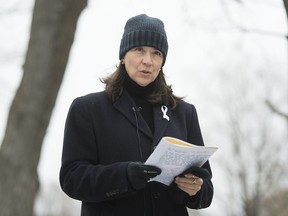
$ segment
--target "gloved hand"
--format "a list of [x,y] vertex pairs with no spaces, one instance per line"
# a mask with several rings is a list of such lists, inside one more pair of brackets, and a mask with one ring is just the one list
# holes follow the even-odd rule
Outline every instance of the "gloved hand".
[[[192,198],[187,195],[189,194],[187,194],[179,188],[178,187],[174,180],[169,187],[170,195],[175,201],[176,203],[181,204],[185,204],[191,208],[196,208],[197,204],[198,206],[197,202],[191,202],[191,200]],[[186,174],[191,173],[196,176],[203,179],[211,179],[212,176],[206,168],[201,168],[193,166],[189,168],[179,175],[179,177],[184,177]],[[197,200],[197,199],[198,198],[194,199]]]
[[203,179],[211,179],[211,175],[207,169],[193,166],[191,167],[186,170],[181,174],[178,176],[182,177],[186,174],[190,173],[194,175]]
[[127,173],[128,179],[131,185],[135,190],[139,190],[145,187],[147,183],[147,181],[161,173],[161,169],[155,166],[150,165],[146,165],[140,162],[130,162],[128,165],[127,169]]

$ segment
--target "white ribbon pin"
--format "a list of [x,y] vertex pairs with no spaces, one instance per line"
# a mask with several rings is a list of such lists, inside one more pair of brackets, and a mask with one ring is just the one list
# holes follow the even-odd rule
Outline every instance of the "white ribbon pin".
[[162,107],[161,105],[161,110],[163,114],[163,118],[169,121],[170,119],[170,117],[166,115],[166,114],[168,110],[168,109],[164,104]]

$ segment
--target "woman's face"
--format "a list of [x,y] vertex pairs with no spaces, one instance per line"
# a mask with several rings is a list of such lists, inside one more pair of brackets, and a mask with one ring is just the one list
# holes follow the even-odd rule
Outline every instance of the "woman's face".
[[160,72],[163,60],[163,54],[158,50],[154,48],[145,46],[140,46],[142,47],[136,47],[129,50],[125,55],[123,59],[122,64],[124,64],[127,72],[130,78],[139,85],[143,87],[146,86],[155,80]]

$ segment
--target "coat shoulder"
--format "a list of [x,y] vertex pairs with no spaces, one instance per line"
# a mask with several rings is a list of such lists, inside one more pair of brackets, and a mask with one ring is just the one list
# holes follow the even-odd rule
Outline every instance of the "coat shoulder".
[[80,96],[74,99],[70,107],[71,110],[76,110],[81,111],[81,110],[86,112],[90,110],[102,110],[106,107],[112,103],[108,95],[105,91],[100,91],[102,92],[97,92],[88,94],[86,95]]
[[176,109],[183,111],[185,110],[186,111],[192,110],[193,111],[195,110],[195,106],[192,104],[183,100],[182,100],[180,101],[179,101],[176,107]]
[[105,91],[100,91],[102,92],[97,92],[88,94],[83,96],[78,97],[74,99],[73,103],[86,104],[86,105],[91,104],[89,105],[97,104],[101,104],[110,102],[111,104],[111,101],[108,95]]

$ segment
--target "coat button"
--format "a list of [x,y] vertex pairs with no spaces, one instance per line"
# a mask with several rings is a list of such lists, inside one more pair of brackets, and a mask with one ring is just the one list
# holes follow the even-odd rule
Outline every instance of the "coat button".
[[160,198],[161,194],[159,192],[155,192],[157,193],[154,193],[154,198],[156,199]]

